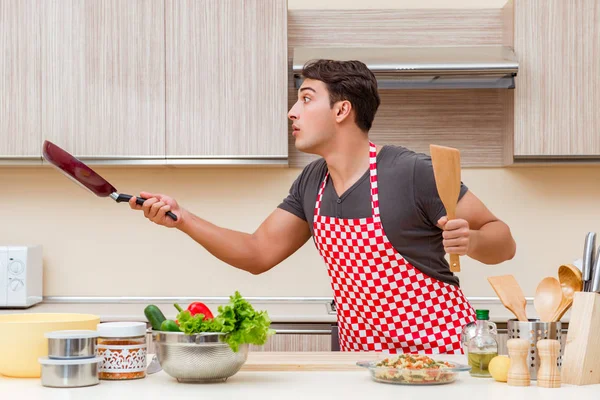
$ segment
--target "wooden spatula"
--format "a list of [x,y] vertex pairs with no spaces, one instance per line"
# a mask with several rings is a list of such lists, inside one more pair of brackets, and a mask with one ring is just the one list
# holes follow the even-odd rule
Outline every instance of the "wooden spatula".
[[[461,185],[461,173],[460,154],[459,150],[453,148],[435,145],[430,145],[430,151],[437,190],[440,198],[446,210],[448,220],[456,218],[455,212]],[[460,272],[460,257],[456,254],[450,254],[450,271],[455,272]]]
[[487,279],[505,307],[511,311],[516,316],[519,321],[526,322],[528,321],[525,308],[526,306],[526,300],[520,287],[513,275],[504,275],[502,276],[488,277]]

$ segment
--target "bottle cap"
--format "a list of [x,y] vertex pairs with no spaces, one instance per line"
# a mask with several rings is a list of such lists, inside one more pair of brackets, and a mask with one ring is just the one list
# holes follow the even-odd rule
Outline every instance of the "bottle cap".
[[477,320],[489,320],[489,310],[478,310],[480,309],[476,310],[476,316]]

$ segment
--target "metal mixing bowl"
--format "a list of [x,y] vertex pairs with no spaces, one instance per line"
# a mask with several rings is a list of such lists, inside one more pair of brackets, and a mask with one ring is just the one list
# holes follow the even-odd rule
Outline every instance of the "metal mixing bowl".
[[238,352],[233,352],[229,345],[220,341],[224,333],[206,333],[191,335],[187,335],[182,332],[173,332],[153,331],[152,336],[156,354],[162,368],[166,373],[175,378],[180,382],[205,382],[224,381],[238,372],[246,361],[248,353],[248,345],[240,345]]

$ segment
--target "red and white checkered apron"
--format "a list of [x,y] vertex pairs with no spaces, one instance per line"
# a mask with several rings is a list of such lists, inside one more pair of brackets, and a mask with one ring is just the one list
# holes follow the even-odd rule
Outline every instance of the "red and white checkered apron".
[[320,207],[323,193],[329,174],[325,176],[318,193],[314,213],[314,238],[317,248],[327,264],[337,309],[340,346],[342,351],[378,351],[391,353],[462,354],[463,350],[460,341],[462,327],[475,319],[475,313],[460,289],[456,286],[439,281],[419,271],[400,255],[388,239],[383,229],[379,212],[376,159],[376,146],[370,142],[370,172],[372,217],[359,219],[342,219],[320,215]]

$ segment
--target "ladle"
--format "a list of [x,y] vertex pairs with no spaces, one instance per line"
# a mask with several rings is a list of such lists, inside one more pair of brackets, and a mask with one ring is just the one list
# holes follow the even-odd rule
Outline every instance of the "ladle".
[[534,299],[534,306],[537,312],[541,322],[552,322],[554,317],[558,310],[562,300],[563,294],[560,283],[555,277],[546,277],[538,284]]
[[552,320],[553,321],[559,321],[572,305],[574,293],[583,290],[583,281],[582,273],[576,266],[569,264],[564,264],[559,266],[558,275],[563,296],[559,307]]

